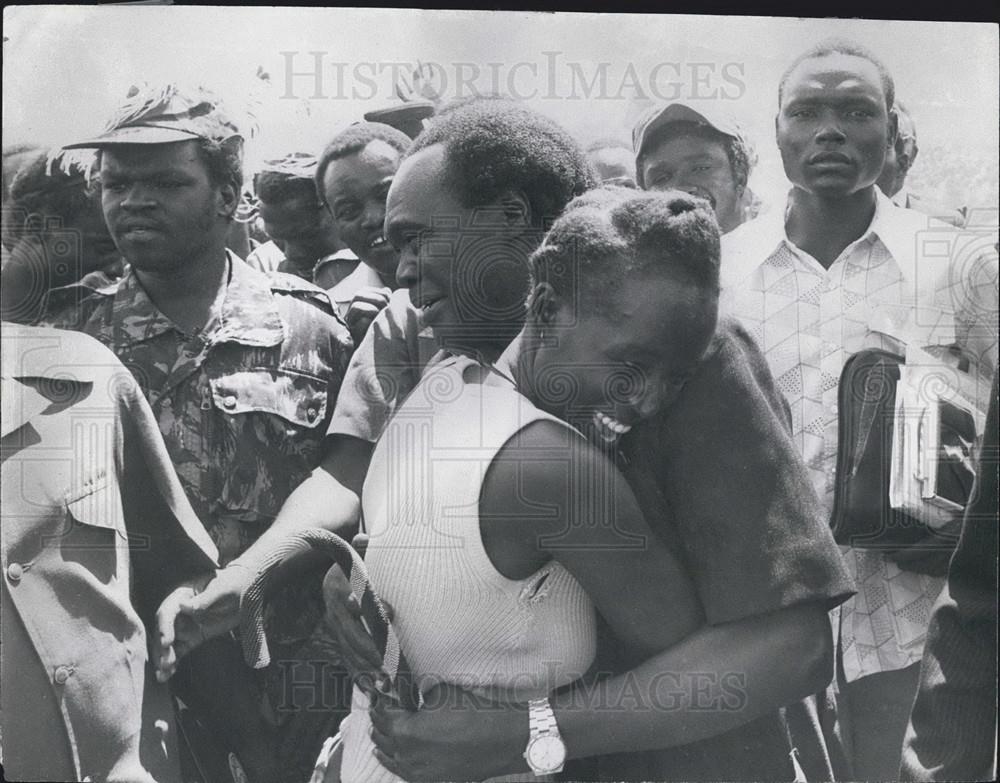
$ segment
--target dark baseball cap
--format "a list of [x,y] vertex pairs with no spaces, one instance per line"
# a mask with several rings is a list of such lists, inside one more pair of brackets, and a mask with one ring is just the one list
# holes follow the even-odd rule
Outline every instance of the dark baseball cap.
[[280,157],[265,159],[260,166],[258,173],[271,172],[287,175],[291,177],[312,180],[314,179],[318,161],[315,155],[301,151],[287,152]]
[[161,87],[133,86],[129,91],[125,100],[99,137],[67,145],[63,149],[100,148],[122,144],[160,144],[202,139],[221,141],[242,136],[235,122],[225,114],[219,98],[203,88],[183,90],[173,84]]
[[432,102],[424,100],[415,100],[367,112],[363,114],[365,121],[386,124],[412,136],[414,131],[419,131],[424,121],[435,115],[435,106]]
[[634,154],[638,157],[652,134],[659,129],[667,125],[680,122],[693,123],[713,129],[726,136],[737,138],[741,137],[741,131],[738,124],[733,118],[710,102],[696,110],[687,104],[676,102],[664,106],[653,107],[642,116],[633,128],[632,138]]

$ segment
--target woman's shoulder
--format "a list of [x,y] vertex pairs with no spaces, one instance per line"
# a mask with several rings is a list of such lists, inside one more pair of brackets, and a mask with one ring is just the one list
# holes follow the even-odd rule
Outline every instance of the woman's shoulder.
[[538,408],[520,392],[509,378],[491,366],[466,356],[450,356],[428,368],[396,414],[395,419],[405,420],[417,416],[430,416],[434,418],[436,431],[460,433],[471,433],[485,445],[493,441],[499,445],[540,420],[551,424],[542,430],[576,432],[571,426]]

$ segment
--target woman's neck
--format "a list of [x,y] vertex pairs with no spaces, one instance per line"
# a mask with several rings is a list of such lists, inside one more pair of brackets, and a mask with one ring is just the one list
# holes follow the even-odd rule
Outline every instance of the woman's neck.
[[538,337],[529,326],[525,326],[494,364],[502,372],[510,376],[519,392],[537,406],[534,379],[534,363],[535,351],[532,345],[537,345]]

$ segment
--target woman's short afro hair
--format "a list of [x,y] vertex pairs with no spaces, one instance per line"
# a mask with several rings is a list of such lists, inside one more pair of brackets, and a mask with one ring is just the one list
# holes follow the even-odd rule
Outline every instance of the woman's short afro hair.
[[532,284],[548,283],[561,298],[584,303],[598,312],[625,279],[635,275],[661,275],[674,277],[699,289],[703,296],[714,297],[719,293],[720,235],[714,213],[705,201],[678,191],[639,191],[628,188],[604,186],[574,199],[554,224],[532,257]]
[[411,146],[408,156],[439,143],[445,147],[446,178],[464,205],[472,207],[492,203],[506,191],[518,191],[524,194],[531,208],[533,225],[541,229],[556,218],[571,200],[597,184],[597,178],[580,145],[558,124],[521,104],[500,97],[479,97],[460,101],[442,108]]

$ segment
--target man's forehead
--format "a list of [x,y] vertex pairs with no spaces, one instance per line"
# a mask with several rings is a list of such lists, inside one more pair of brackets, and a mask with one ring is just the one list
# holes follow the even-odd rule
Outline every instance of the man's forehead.
[[650,148],[646,155],[647,161],[651,164],[656,164],[656,158],[662,158],[668,155],[672,158],[684,160],[711,157],[717,154],[726,155],[724,140],[712,138],[684,132],[666,136],[660,141]]
[[366,180],[370,172],[379,171],[385,176],[392,176],[398,166],[399,152],[381,140],[376,139],[357,151],[331,161],[323,175],[325,190],[333,190]]
[[261,200],[259,208],[260,213],[266,220],[269,216],[273,220],[293,220],[298,218],[315,219],[317,211],[315,200],[311,200],[304,196],[295,196],[276,202],[266,202]]
[[630,161],[634,161],[634,153],[629,149],[617,147],[601,147],[587,154],[594,160],[602,162],[609,162]]
[[154,170],[181,165],[201,164],[196,140],[175,143],[148,145],[114,145],[100,150],[101,169],[131,169]]
[[398,161],[402,154],[400,151],[387,142],[382,139],[373,139],[356,153],[359,157],[366,161],[379,161],[386,159],[394,161]]
[[445,150],[443,144],[436,144],[416,152],[403,161],[393,180],[388,199],[389,205],[412,208],[421,200],[421,196],[444,188],[443,172],[444,174]]
[[855,93],[863,92],[876,93],[884,97],[881,76],[876,65],[863,57],[839,53],[835,53],[807,59],[797,65],[789,75],[786,87],[787,92],[824,92]]
[[318,223],[314,215],[311,221],[306,215],[299,213],[295,214],[283,213],[274,214],[261,210],[260,215],[268,229],[268,233],[273,235],[274,231],[286,236],[296,236],[318,232]]

